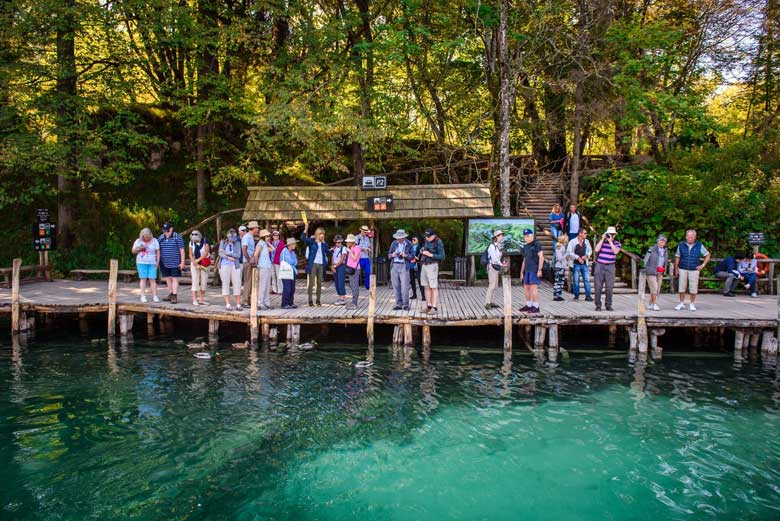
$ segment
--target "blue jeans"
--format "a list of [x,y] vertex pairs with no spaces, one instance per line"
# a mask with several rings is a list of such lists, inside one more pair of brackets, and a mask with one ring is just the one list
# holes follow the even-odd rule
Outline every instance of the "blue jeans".
[[336,268],[335,273],[334,281],[336,290],[338,296],[345,296],[346,294],[345,282],[346,278],[346,264],[341,264]]
[[551,234],[553,238],[557,240],[560,235],[561,235],[562,231],[559,225],[557,224],[551,224],[550,229]]
[[572,270],[573,280],[573,291],[575,297],[579,297],[580,289],[580,277],[583,277],[586,297],[587,298],[591,297],[590,274],[588,264],[577,264],[575,263]]
[[370,258],[360,258],[360,269],[363,273],[365,278],[365,287],[367,290],[370,289],[371,262]]
[[282,306],[290,306],[294,304],[295,280],[293,279],[291,280],[283,279]]
[[757,273],[742,273],[746,283],[749,284],[751,293],[757,293]]
[[569,242],[570,241],[572,241],[576,239],[578,235],[578,233],[568,233]]

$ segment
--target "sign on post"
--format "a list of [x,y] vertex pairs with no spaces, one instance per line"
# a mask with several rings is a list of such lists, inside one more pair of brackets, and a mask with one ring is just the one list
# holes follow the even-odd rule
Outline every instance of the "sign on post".
[[763,232],[749,232],[748,243],[751,245],[763,245],[765,242],[765,236]]
[[51,251],[56,249],[56,224],[49,222],[50,218],[50,214],[48,208],[39,208],[37,211],[37,222],[33,226],[33,240],[34,250],[40,252]]
[[392,195],[386,195],[382,196],[378,196],[372,197],[367,198],[367,208],[368,212],[390,212],[394,211],[394,204]]
[[387,188],[387,176],[364,176],[362,179],[362,190],[381,190]]

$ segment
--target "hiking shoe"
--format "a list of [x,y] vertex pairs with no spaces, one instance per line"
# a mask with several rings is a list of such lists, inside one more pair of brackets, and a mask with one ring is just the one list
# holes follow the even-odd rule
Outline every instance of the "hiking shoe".
[[173,294],[169,300],[169,302],[173,304],[177,304],[178,302],[177,295],[175,294]]
[[598,306],[595,307],[595,311],[600,312],[602,310],[601,306],[596,305]]
[[402,310],[407,311],[411,310],[410,309],[410,307],[408,306],[404,306],[403,305]]
[[403,308],[400,306],[394,306],[393,309],[395,311],[401,310]]
[[585,301],[589,302],[593,301],[593,298],[589,296],[588,295],[585,299]]
[[531,309],[531,307],[527,305],[522,307],[519,310],[519,312],[529,312]]
[[736,296],[733,292],[729,292],[722,295],[725,297],[736,297]]
[[692,311],[696,311],[697,309],[693,302],[689,306],[689,310]]
[[561,297],[556,297],[552,300],[559,302],[565,301],[565,299]]
[[683,302],[680,302],[676,307],[675,305],[675,310],[676,310],[680,311],[684,309],[685,305]]
[[613,306],[606,306],[606,311],[611,312],[615,310],[611,307]]
[[354,304],[350,303],[346,304],[346,309],[352,310],[356,309],[356,306]]
[[530,313],[539,313],[540,311],[540,309],[536,307],[530,307],[527,312]]
[[171,301],[173,297],[173,295],[174,294],[170,293],[162,300],[167,301]]
[[573,298],[574,301],[578,301],[579,300],[579,296],[577,295],[576,294]]
[[409,297],[411,301],[412,300],[416,300],[417,298],[417,296],[415,295],[413,295]]

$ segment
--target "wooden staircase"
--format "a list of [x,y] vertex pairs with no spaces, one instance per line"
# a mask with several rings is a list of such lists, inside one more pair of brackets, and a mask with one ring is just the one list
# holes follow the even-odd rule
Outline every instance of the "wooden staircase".
[[561,190],[561,178],[559,173],[551,173],[545,172],[533,177],[525,190],[521,192],[521,198],[519,205],[521,209],[519,216],[534,218],[537,238],[542,245],[547,258],[551,258],[554,249],[552,236],[544,233],[550,229],[549,218],[553,204],[557,203],[563,206]]

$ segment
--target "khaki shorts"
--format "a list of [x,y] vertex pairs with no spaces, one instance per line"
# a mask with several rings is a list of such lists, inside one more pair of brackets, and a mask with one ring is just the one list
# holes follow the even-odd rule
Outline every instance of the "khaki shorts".
[[659,295],[662,283],[662,275],[647,275],[647,284],[649,293],[653,295]]
[[428,287],[432,289],[438,288],[438,277],[439,267],[438,263],[433,263],[429,264],[424,264],[422,267],[420,279],[422,287]]
[[686,286],[688,289],[687,293],[694,295],[698,293],[698,285],[700,272],[697,270],[685,270],[679,269],[678,293],[686,293]]

